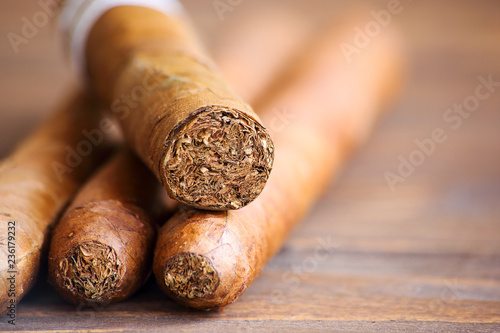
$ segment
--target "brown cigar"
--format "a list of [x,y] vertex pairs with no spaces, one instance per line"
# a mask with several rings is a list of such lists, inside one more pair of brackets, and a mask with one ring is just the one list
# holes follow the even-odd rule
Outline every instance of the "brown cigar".
[[154,177],[142,162],[130,152],[124,149],[107,163],[82,187],[53,232],[49,256],[49,280],[62,297],[73,303],[104,305],[122,300],[133,294],[146,280],[150,273],[156,230],[154,218],[159,199],[159,185]]
[[239,209],[255,199],[262,191],[271,171],[274,157],[274,146],[270,136],[254,112],[234,91],[226,82],[200,45],[184,17],[166,14],[150,8],[130,6],[122,6],[110,9],[100,17],[90,31],[86,46],[87,66],[91,82],[119,119],[129,144],[155,174],[172,198],[194,207],[214,210]]
[[[238,211],[216,212],[200,211],[186,207],[169,220],[160,231],[155,253],[153,268],[158,283],[164,292],[175,300],[187,306],[199,309],[221,308],[237,299],[259,274],[265,264],[280,248],[294,225],[298,223],[324,189],[332,175],[346,159],[351,148],[358,146],[366,137],[382,107],[389,97],[393,96],[399,81],[401,66],[401,54],[398,41],[391,28],[386,28],[349,64],[339,48],[340,43],[352,41],[355,26],[367,22],[360,20],[327,30],[321,38],[308,48],[305,55],[299,59],[280,87],[260,111],[265,113],[264,122],[272,132],[276,145],[276,158],[274,170],[264,191],[252,204]],[[280,126],[276,125],[276,114],[283,106],[291,110],[288,121]]]
[[47,245],[47,241],[50,228],[72,196],[88,175],[98,166],[107,150],[101,133],[100,142],[89,142],[88,133],[95,129],[108,130],[109,123],[99,121],[97,109],[94,102],[82,93],[74,98],[21,144],[12,154],[0,163],[0,225],[4,228],[0,234],[0,243],[6,247],[0,253],[0,299],[1,313],[5,314],[8,305],[19,302],[36,280],[42,254]]

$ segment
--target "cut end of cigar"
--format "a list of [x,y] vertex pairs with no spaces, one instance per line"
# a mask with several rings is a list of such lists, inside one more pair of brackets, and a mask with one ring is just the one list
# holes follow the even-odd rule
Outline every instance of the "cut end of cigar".
[[73,294],[75,298],[89,302],[97,302],[111,293],[114,293],[123,276],[122,265],[114,249],[106,245],[96,242],[86,242],[76,245],[59,263],[59,268],[64,287]]
[[269,134],[263,126],[254,119],[244,113],[234,109],[218,106],[209,106],[198,110],[177,128],[172,131],[169,140],[170,144],[164,159],[165,180],[170,190],[173,198],[194,207],[203,209],[222,210],[242,208],[257,197],[263,189],[267,181],[271,171],[274,158],[274,146]]
[[191,252],[183,252],[169,259],[165,269],[165,285],[175,296],[183,298],[191,299],[207,297],[213,294],[219,285],[219,276],[209,260],[205,257]]

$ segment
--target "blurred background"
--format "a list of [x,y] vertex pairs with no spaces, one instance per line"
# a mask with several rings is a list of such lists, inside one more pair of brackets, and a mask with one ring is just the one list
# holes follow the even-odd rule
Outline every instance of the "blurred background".
[[[198,314],[183,310],[159,295],[153,284],[129,302],[136,310],[130,312],[126,302],[98,314],[110,322],[110,316],[131,313],[123,322],[113,322],[116,327],[140,322],[139,316],[155,315],[155,322],[201,328],[195,318],[211,318],[211,328],[241,328],[241,321],[253,328],[356,329],[412,329],[417,321],[425,321],[429,331],[464,328],[499,329],[500,309],[500,1],[384,1],[280,0],[204,1],[184,0],[185,5],[209,50],[222,68],[238,76],[260,70],[256,68],[232,68],[231,57],[235,55],[258,59],[269,57],[266,48],[251,50],[243,48],[241,37],[258,39],[265,31],[251,28],[260,20],[283,45],[283,52],[299,51],[325,22],[342,19],[355,6],[366,12],[386,10],[395,2],[400,9],[388,24],[400,30],[406,49],[406,79],[397,100],[380,120],[367,144],[350,160],[306,219],[293,233],[281,252],[267,265],[262,274],[238,301],[219,314]],[[54,26],[38,14],[50,0],[0,1],[0,157],[4,157],[80,83],[69,67]],[[18,317],[40,327],[51,327],[47,320],[75,311],[47,287],[40,297],[29,296],[19,308]],[[25,22],[34,20],[40,25],[16,47],[11,44],[12,33],[22,36]],[[435,143],[431,153],[420,147],[440,128],[447,139]],[[331,244],[324,259],[311,263],[315,247],[326,243]],[[482,99],[475,98],[479,84],[488,96]],[[164,314],[182,315],[173,322],[172,317],[156,318]],[[253,93],[258,87],[237,87]],[[70,318],[61,327],[73,324]]]

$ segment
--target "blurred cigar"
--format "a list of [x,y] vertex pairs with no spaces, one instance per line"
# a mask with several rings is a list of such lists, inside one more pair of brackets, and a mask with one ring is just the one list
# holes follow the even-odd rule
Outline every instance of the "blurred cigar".
[[[49,232],[69,200],[88,176],[97,168],[110,149],[103,135],[108,132],[110,123],[100,119],[97,104],[92,98],[83,93],[78,93],[38,129],[32,134],[8,157],[0,162],[0,221],[3,229],[0,233],[0,243],[5,245],[5,251],[0,251],[0,302],[2,314],[8,310],[8,306],[16,305],[35,283],[43,253],[48,244]],[[98,132],[98,138],[90,138],[93,132]]]
[[213,56],[219,68],[238,93],[253,106],[257,98],[264,93],[276,76],[297,54],[302,53],[306,41],[315,31],[315,25],[308,21],[304,16],[288,7],[270,2],[261,2],[227,14],[223,23],[213,32],[212,43]]
[[[156,247],[153,268],[158,283],[164,292],[177,301],[187,306],[199,309],[221,308],[237,299],[259,274],[265,264],[280,248],[294,225],[298,223],[327,185],[331,176],[347,158],[351,149],[363,142],[373,125],[376,118],[388,100],[397,90],[401,72],[401,53],[399,40],[391,27],[387,27],[371,41],[371,45],[349,61],[339,47],[342,42],[352,42],[355,27],[363,25],[371,18],[362,17],[327,29],[313,44],[305,48],[305,52],[290,69],[289,73],[278,81],[280,85],[258,111],[264,112],[263,120],[270,130],[276,143],[276,158],[274,170],[266,187],[258,199],[249,206],[237,211],[217,212],[200,211],[184,207],[161,229]],[[286,108],[287,114],[278,113]],[[277,120],[285,118],[280,124]]]

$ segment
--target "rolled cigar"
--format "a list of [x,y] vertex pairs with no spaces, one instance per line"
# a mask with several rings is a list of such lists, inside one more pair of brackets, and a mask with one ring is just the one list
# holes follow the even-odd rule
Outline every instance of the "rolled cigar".
[[8,157],[0,163],[0,224],[3,228],[0,232],[0,243],[2,247],[0,254],[0,310],[3,315],[15,306],[35,283],[42,254],[46,248],[50,228],[74,193],[87,177],[99,164],[107,151],[102,132],[98,141],[89,141],[88,134],[97,129],[106,129],[108,125],[104,122],[100,122],[95,104],[87,95],[79,94],[70,101],[50,119],[31,135]]
[[[276,90],[272,98],[261,111],[265,112],[264,123],[276,131],[272,132],[276,145],[276,158],[274,170],[263,193],[250,205],[238,211],[210,212],[184,207],[161,228],[155,250],[153,269],[158,284],[165,293],[178,302],[195,309],[210,309],[221,308],[234,301],[241,295],[258,275],[267,261],[278,251],[295,224],[299,222],[326,186],[333,172],[337,170],[352,148],[359,145],[365,138],[382,106],[395,92],[401,69],[399,43],[392,30],[387,27],[349,63],[339,48],[340,43],[352,41],[354,27],[367,21],[361,20],[330,29],[316,42],[296,64],[280,89]],[[276,121],[276,113],[283,105],[293,111],[288,123],[283,126],[272,126]]]
[[[163,11],[152,8],[138,6],[118,6],[105,11],[90,28],[84,49],[87,69],[91,83],[117,116],[129,144],[154,173],[172,198],[194,207],[213,210],[238,209],[255,199],[262,191],[271,171],[274,157],[274,146],[270,136],[251,107],[244,102],[226,82],[199,43],[177,2],[169,0],[170,7]],[[88,14],[94,7],[102,6],[109,1],[81,1],[82,9],[72,22],[74,40],[82,33],[79,27],[88,23]]]
[[49,280],[61,296],[74,304],[97,305],[105,305],[125,299],[134,293],[146,280],[150,274],[156,231],[155,217],[160,196],[160,185],[145,165],[127,150],[118,153],[97,172],[89,180],[80,190],[71,205],[66,211],[53,232],[49,255]]

